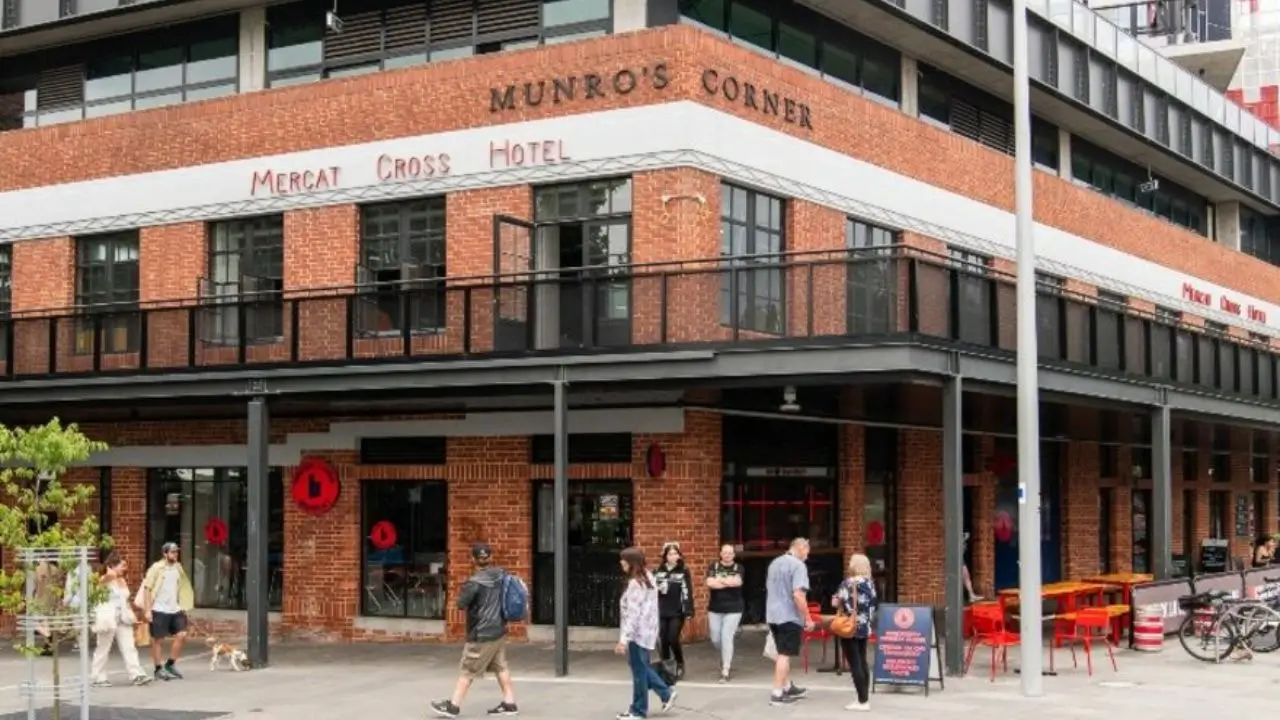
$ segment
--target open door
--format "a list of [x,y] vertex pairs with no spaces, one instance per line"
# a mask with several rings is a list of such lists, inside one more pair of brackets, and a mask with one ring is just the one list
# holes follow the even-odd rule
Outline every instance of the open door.
[[496,215],[494,219],[494,349],[498,351],[522,351],[532,349],[532,306],[530,302],[531,274],[534,268],[534,227],[532,223],[508,216]]

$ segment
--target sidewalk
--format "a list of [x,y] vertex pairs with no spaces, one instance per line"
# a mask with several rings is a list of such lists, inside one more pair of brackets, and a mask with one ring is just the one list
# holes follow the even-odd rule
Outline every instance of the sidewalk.
[[[93,691],[94,708],[109,706],[216,712],[223,716],[260,720],[375,720],[425,717],[427,700],[448,695],[455,679],[459,648],[448,646],[398,645],[279,645],[272,648],[271,668],[243,673],[209,672],[207,656],[190,658],[181,665],[188,679],[138,688],[124,686]],[[1273,713],[1280,679],[1280,656],[1258,656],[1252,663],[1203,664],[1187,656],[1175,642],[1159,654],[1119,653],[1120,672],[1113,672],[1104,656],[1095,655],[1095,674],[1088,678],[1084,668],[1070,669],[1070,654],[1059,650],[1059,676],[1044,678],[1044,698],[1022,698],[1018,674],[998,675],[994,684],[983,673],[980,654],[972,677],[947,679],[945,691],[934,688],[930,695],[882,693],[872,696],[873,714],[912,720],[987,720],[1010,713],[1035,714],[1040,718],[1197,720],[1217,716],[1265,716]],[[672,717],[727,720],[763,714],[820,719],[848,717],[842,707],[853,698],[850,677],[796,670],[796,682],[811,688],[810,697],[795,707],[773,708],[767,705],[771,667],[758,653],[763,641],[747,635],[739,646],[740,668],[733,683],[723,686],[714,680],[717,663],[708,644],[688,648],[688,674]],[[515,672],[521,717],[539,720],[609,720],[627,705],[631,691],[625,661],[606,650],[573,651],[569,678],[555,679],[550,646],[515,645],[508,652]],[[24,708],[15,687],[26,676],[22,659],[6,656],[0,660],[0,716]],[[499,700],[496,683],[488,680],[476,684],[464,708],[464,717],[479,717]],[[1010,667],[1017,667],[1016,653],[1010,652]]]

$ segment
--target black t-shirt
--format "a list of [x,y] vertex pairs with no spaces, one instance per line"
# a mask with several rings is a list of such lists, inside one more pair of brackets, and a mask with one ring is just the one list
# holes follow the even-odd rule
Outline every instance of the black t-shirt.
[[[711,590],[708,608],[709,612],[730,614],[744,612],[745,608],[742,586]],[[735,562],[728,566],[717,560],[708,567],[707,578],[742,577],[743,571],[742,566]]]

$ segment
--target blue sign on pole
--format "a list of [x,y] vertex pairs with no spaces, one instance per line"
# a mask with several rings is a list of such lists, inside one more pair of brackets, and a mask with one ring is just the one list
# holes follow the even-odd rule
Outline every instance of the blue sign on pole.
[[[876,640],[874,662],[871,669],[873,688],[881,684],[902,687],[921,687],[928,696],[930,681],[937,681],[942,687],[941,658],[934,620],[933,608],[927,606],[881,605],[878,611],[875,626]],[[930,672],[934,655],[938,658],[939,676],[933,677]]]

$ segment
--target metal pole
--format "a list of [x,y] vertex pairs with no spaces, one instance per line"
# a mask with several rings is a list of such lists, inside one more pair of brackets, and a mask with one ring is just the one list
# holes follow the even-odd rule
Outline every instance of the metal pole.
[[[44,612],[35,601],[36,577],[39,561],[30,549],[22,561],[25,573],[25,603],[24,612],[27,616],[25,642],[27,649],[35,646],[35,625],[34,616]],[[29,720],[37,720],[35,697],[36,682],[35,659],[31,655],[26,658],[27,672],[28,708],[27,716]]]
[[246,594],[247,616],[246,638],[247,652],[252,667],[257,670],[268,666],[269,622],[268,614],[269,596],[269,481],[269,415],[265,398],[255,397],[248,402],[247,436],[248,488]]
[[90,701],[91,667],[89,651],[89,626],[90,622],[89,605],[89,547],[80,547],[79,555],[77,586],[79,635],[80,687],[80,720],[90,720]]
[[1171,421],[1170,410],[1167,405],[1159,405],[1152,412],[1153,491],[1149,525],[1151,572],[1157,580],[1166,580],[1172,577],[1172,494]]
[[1033,233],[1032,171],[1028,66],[1028,26],[1026,0],[1013,0],[1013,50],[1015,150],[1015,199],[1017,262],[1017,429],[1019,490],[1019,523],[1018,532],[1020,575],[1021,686],[1024,695],[1034,697],[1043,694],[1043,641],[1041,587],[1040,474],[1038,404],[1038,357],[1036,329],[1035,256]]
[[963,501],[962,424],[962,380],[958,375],[944,381],[942,402],[943,414],[942,421],[945,583],[945,669],[948,675],[962,675],[964,646],[963,631],[964,591],[962,579],[963,554]]
[[569,674],[568,603],[569,588],[568,565],[568,448],[567,384],[563,379],[554,382],[554,578],[554,601],[555,673],[558,678]]

